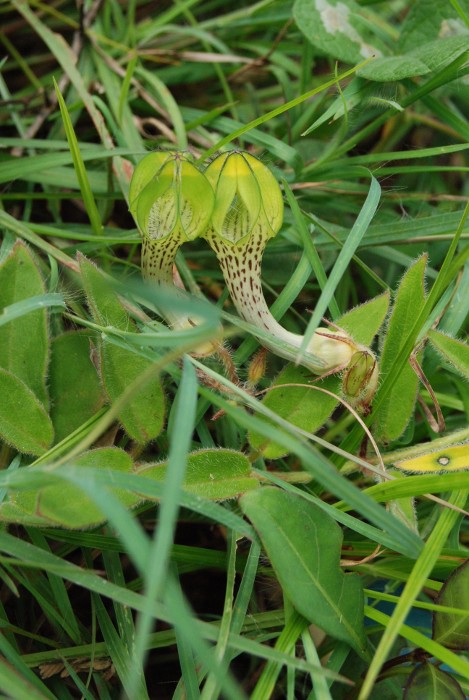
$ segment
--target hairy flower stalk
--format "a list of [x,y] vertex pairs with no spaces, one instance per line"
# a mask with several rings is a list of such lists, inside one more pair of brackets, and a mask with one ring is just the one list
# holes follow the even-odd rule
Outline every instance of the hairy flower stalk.
[[[260,342],[277,354],[295,362],[304,336],[287,331],[273,317],[265,300],[261,284],[261,260],[267,241],[278,233],[283,220],[283,198],[278,184],[271,172],[261,161],[246,152],[232,151],[220,155],[206,168],[205,175],[215,191],[215,202],[210,226],[204,234],[216,254],[227,285],[238,312],[246,321],[268,333],[272,339],[260,336]],[[326,374],[346,368],[357,352],[369,355],[376,366],[374,357],[369,349],[355,344],[352,338],[342,331],[319,327],[315,333],[301,363],[316,374]],[[358,365],[344,386],[344,392],[349,397],[348,386],[360,397],[366,392],[368,365],[365,371],[357,358]],[[373,374],[373,383],[377,378],[377,370]]]
[[[173,280],[173,268],[177,252],[182,244],[198,237],[207,228],[212,212],[214,198],[213,191],[205,176],[189,161],[185,154],[177,151],[158,151],[145,156],[136,167],[130,185],[129,208],[136,222],[143,239],[142,250],[142,269],[144,277],[150,280],[156,285],[180,293]],[[193,327],[200,323],[200,319],[192,318],[171,308],[160,309],[162,315],[171,327],[179,330]],[[206,347],[196,348],[199,354],[213,352],[213,345],[209,342]]]

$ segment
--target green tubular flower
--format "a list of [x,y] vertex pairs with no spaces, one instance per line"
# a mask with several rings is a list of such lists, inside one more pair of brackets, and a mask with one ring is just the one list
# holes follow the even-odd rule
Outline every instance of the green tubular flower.
[[[304,336],[289,332],[280,325],[272,315],[265,300],[261,284],[261,260],[267,241],[279,232],[283,219],[283,199],[279,185],[270,171],[260,160],[245,152],[231,151],[220,155],[206,168],[205,175],[215,191],[215,205],[209,229],[203,234],[216,254],[227,285],[238,312],[245,320],[272,335],[272,343],[263,337],[259,340],[274,352],[290,360],[295,361]],[[345,368],[357,348],[350,337],[341,331],[333,332],[326,328],[319,328],[315,333],[302,363],[317,375]]]
[[[129,199],[130,203],[129,208],[136,222],[143,239],[142,248],[142,269],[144,277],[151,280],[156,285],[171,288],[180,293],[173,281],[173,267],[178,249],[184,243],[193,240],[202,234],[208,226],[213,209],[214,197],[212,188],[205,176],[190,161],[184,153],[177,151],[157,151],[147,155],[136,166],[130,185]],[[161,313],[170,326],[176,329],[188,328],[197,325],[199,321],[176,313],[168,309],[162,309]],[[209,343],[207,348],[197,348],[198,354],[205,354],[213,351],[213,345]]]

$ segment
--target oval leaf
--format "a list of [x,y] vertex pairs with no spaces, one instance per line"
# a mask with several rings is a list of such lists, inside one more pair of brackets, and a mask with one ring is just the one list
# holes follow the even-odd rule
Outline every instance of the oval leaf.
[[403,696],[404,700],[421,700],[433,698],[440,700],[465,700],[466,696],[461,687],[454,678],[431,663],[424,663],[416,668],[410,675],[406,685]]
[[135,326],[121,302],[118,295],[113,288],[111,280],[94,264],[88,260],[83,255],[78,254],[77,258],[79,262],[82,279],[89,307],[96,322],[105,326],[112,326],[118,329],[126,331],[135,330]]
[[[42,308],[18,317],[0,327],[0,367],[12,373],[26,384],[44,406],[48,407],[48,399],[46,387],[46,378],[49,355],[49,343],[46,308]],[[10,254],[0,266],[0,309],[33,297],[45,294],[45,288],[42,276],[31,252],[23,242],[17,241]]]
[[[306,368],[290,364],[283,369],[273,383],[271,389],[263,400],[263,405],[297,427],[308,432],[313,433],[323,425],[336,407],[338,400],[336,396],[330,396],[319,391],[315,387],[323,388],[335,394],[339,393],[339,380],[335,377],[328,377],[312,384],[311,372]],[[249,432],[249,440],[252,447],[262,453],[267,459],[277,459],[285,455],[289,452],[281,445],[258,433]],[[310,386],[281,386],[289,384],[307,384]],[[275,428],[275,423],[263,418],[261,419]]]
[[0,368],[0,434],[3,439],[19,451],[28,454],[39,456],[45,453],[52,443],[54,434],[52,423],[43,405],[24,382],[10,372]]
[[87,420],[95,414],[104,403],[104,399],[97,371],[90,357],[91,351],[90,343],[91,337],[88,332],[79,331],[77,332],[67,332],[53,339],[51,350],[51,360],[49,372],[49,384],[52,402],[51,416],[55,431],[56,442],[60,441],[80,426]]
[[[119,412],[118,418],[128,435],[138,443],[144,443],[156,437],[161,431],[164,423],[165,407],[165,399],[159,376],[154,376],[146,382],[145,386],[139,388],[133,396]],[[151,365],[151,361],[117,345],[113,345],[104,341],[101,345],[101,374],[104,387],[111,403],[115,402]]]
[[425,63],[410,55],[404,55],[400,56],[389,56],[377,58],[356,72],[361,77],[382,82],[395,81],[410,77],[424,75],[430,72],[430,68]]
[[[450,613],[435,612],[433,619],[433,639],[448,648],[459,650],[469,649],[469,615],[465,616],[454,615]],[[469,610],[469,561],[466,561],[463,565],[456,569],[449,577],[442,588],[437,599],[437,604],[461,609],[467,611]]]
[[[119,412],[118,418],[127,434],[138,443],[144,443],[156,437],[161,431],[164,421],[165,406],[164,395],[159,376],[154,376],[142,387],[137,390],[133,396]],[[135,332],[137,329],[105,274],[80,254],[79,259],[83,282],[90,310],[97,323],[122,330]],[[110,402],[114,403],[133,383],[142,374],[151,366],[152,362],[127,349],[100,338],[100,369],[102,382]]]
[[336,639],[347,642],[362,656],[366,657],[366,640],[363,623],[364,617],[364,596],[360,578],[357,574],[344,574],[339,565],[342,540],[342,531],[335,521],[316,506],[298,496],[273,487],[264,487],[245,494],[240,501],[241,508],[257,530],[284,592],[298,612]]
[[[47,526],[51,525],[74,529],[88,528],[104,522],[106,518],[93,500],[73,483],[57,479],[53,471],[49,474],[53,483],[38,490],[20,491],[9,499],[5,506],[0,509],[0,514],[3,520],[13,518],[17,522]],[[112,472],[133,473],[134,465],[130,456],[119,448],[99,448],[82,454],[72,464],[84,470],[88,467],[99,468],[109,472],[109,488],[125,507],[135,506],[140,499],[134,494],[125,490],[112,487]]]
[[326,54],[336,59],[351,63],[357,63],[373,55],[381,55],[381,51],[370,42],[376,43],[376,33],[373,34],[367,21],[363,21],[364,9],[353,0],[296,0],[293,11],[295,20],[300,30],[312,44]]
[[[245,455],[238,451],[226,449],[205,449],[188,455],[186,470],[182,486],[185,491],[212,500],[223,500],[236,497],[259,486],[259,481],[252,473],[251,464]],[[139,475],[157,481],[164,481],[167,473],[167,462],[141,466],[138,471]]]

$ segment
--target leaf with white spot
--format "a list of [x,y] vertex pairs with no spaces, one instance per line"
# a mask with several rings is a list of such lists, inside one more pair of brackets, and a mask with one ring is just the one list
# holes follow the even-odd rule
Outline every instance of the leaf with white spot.
[[[402,26],[396,49],[401,53],[411,52],[424,45],[435,40],[442,40],[466,35],[469,39],[469,31],[449,0],[417,0],[409,4],[409,9]],[[466,0],[462,0],[461,5],[465,7],[467,13],[469,10],[469,5]]]
[[386,50],[377,37],[371,30],[366,10],[358,5],[354,0],[296,0],[293,11],[296,23],[311,44],[329,56],[350,63],[358,63],[371,56],[381,56]]
[[399,470],[415,474],[444,473],[469,470],[469,443],[458,444],[424,453],[416,457],[399,461],[394,464]]

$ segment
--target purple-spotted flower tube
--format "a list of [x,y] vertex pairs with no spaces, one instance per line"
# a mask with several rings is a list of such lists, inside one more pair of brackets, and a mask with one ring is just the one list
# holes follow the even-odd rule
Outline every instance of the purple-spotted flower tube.
[[[261,261],[267,241],[278,233],[283,221],[283,198],[279,185],[271,172],[260,160],[248,153],[240,151],[230,151],[220,155],[205,169],[205,174],[215,193],[215,203],[209,229],[203,234],[216,254],[231,296],[239,314],[248,322],[266,332],[259,339],[268,349],[294,362],[304,337],[288,331],[279,324],[272,315],[265,300],[261,284]],[[358,347],[346,333],[325,328],[318,328],[301,363],[318,375],[341,370],[347,366]]]

